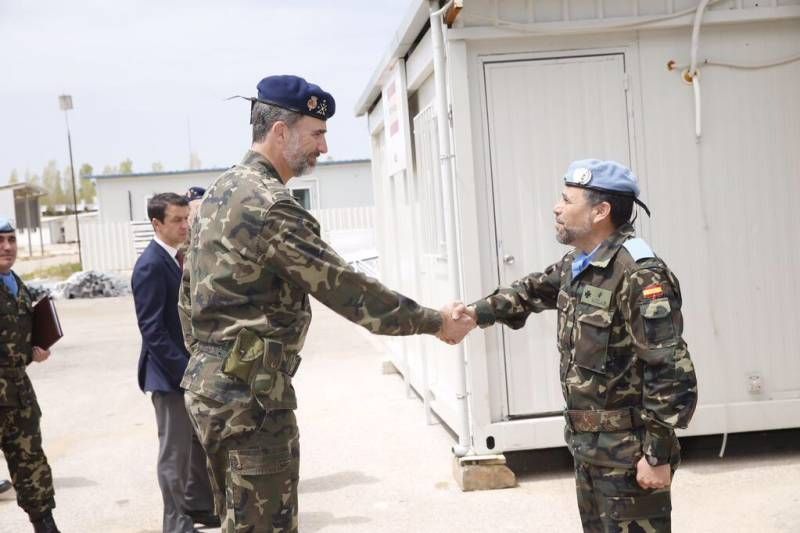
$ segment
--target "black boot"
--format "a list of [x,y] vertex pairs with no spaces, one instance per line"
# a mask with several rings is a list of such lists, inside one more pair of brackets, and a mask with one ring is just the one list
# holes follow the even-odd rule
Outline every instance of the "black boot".
[[199,524],[208,527],[220,527],[221,523],[220,518],[211,511],[186,511],[186,514],[193,520],[194,524]]
[[53,517],[51,512],[47,512],[47,513],[41,516],[36,520],[32,522],[34,529],[34,533],[60,533],[56,525]]

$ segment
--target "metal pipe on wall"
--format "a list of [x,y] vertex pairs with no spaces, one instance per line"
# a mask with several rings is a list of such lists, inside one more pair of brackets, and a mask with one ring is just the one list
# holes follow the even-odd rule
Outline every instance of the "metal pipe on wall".
[[[433,58],[438,139],[439,143],[439,156],[444,196],[447,200],[444,204],[445,214],[444,218],[447,247],[447,256],[453,296],[459,300],[463,298],[460,258],[458,249],[456,185],[452,169],[452,159],[449,118],[447,98],[446,72],[443,27],[443,16],[453,3],[451,0],[439,9],[437,0],[431,0],[430,26],[433,49]],[[452,450],[457,457],[463,457],[471,451],[471,430],[469,416],[465,352],[463,344],[456,345],[459,361],[457,379],[457,396],[460,427],[458,429],[459,442]]]

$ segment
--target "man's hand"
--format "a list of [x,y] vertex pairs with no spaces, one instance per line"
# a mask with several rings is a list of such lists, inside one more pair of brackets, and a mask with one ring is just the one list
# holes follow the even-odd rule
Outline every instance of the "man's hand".
[[469,332],[477,326],[473,314],[464,311],[466,308],[462,302],[454,302],[443,307],[440,311],[442,317],[443,323],[441,328],[437,335],[439,339],[451,345],[460,343]]
[[452,310],[452,318],[456,320],[460,319],[464,315],[468,316],[473,322],[477,323],[477,315],[474,307],[469,307],[464,304],[460,302],[455,302],[451,304]]
[[636,465],[637,473],[636,478],[639,485],[645,489],[657,489],[669,486],[671,481],[671,470],[669,464],[657,466],[651,466],[643,455]]
[[37,346],[33,346],[33,361],[39,363],[44,361],[49,358],[51,352]]

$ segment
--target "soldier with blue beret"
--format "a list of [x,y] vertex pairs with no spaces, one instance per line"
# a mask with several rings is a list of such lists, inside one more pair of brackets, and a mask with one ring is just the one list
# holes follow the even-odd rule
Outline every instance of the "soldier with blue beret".
[[40,424],[41,413],[32,384],[26,372],[26,366],[33,362],[43,362],[50,356],[50,352],[32,344],[33,308],[31,295],[24,283],[12,269],[17,257],[16,228],[8,218],[0,218],[0,316],[0,446],[5,457],[17,497],[17,503],[30,517],[35,533],[59,533],[51,511],[55,508],[52,473],[42,447]]
[[564,176],[565,185],[631,198],[636,204],[642,207],[649,216],[650,212],[648,208],[639,198],[640,191],[637,178],[629,168],[614,161],[606,161],[595,159],[576,160],[570,164]]
[[186,342],[193,352],[182,381],[188,412],[209,460],[216,501],[225,533],[244,531],[293,533],[298,530],[299,435],[294,411],[298,406],[292,384],[311,319],[310,295],[349,320],[375,333],[389,335],[432,334],[447,342],[464,335],[475,323],[467,317],[457,322],[439,311],[425,307],[355,270],[321,239],[319,222],[295,200],[285,183],[314,169],[319,156],[327,152],[326,123],[335,113],[335,100],[329,93],[297,76],[270,76],[258,83],[258,96],[251,100],[252,145],[242,161],[221,175],[205,193],[192,227],[180,298],[181,317]]
[[579,512],[584,531],[670,531],[671,518],[670,484],[681,455],[674,428],[686,428],[696,408],[697,386],[694,368],[682,333],[681,294],[678,279],[643,239],[637,238],[631,220],[634,204],[650,211],[640,199],[638,180],[629,168],[615,161],[585,159],[571,163],[563,177],[564,185],[560,201],[554,206],[556,239],[574,248],[540,273],[533,273],[467,306],[455,302],[452,315],[469,314],[482,329],[498,322],[516,330],[523,327],[530,313],[557,310],[557,342],[560,355],[560,376],[565,402],[565,439],[574,459]]

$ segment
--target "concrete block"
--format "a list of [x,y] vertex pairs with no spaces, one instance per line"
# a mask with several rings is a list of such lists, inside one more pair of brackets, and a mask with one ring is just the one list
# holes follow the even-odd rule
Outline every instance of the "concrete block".
[[507,467],[504,455],[490,455],[486,456],[469,456],[461,458],[454,457],[453,468],[453,474],[456,481],[463,491],[488,490],[511,488],[517,486],[515,474]]

